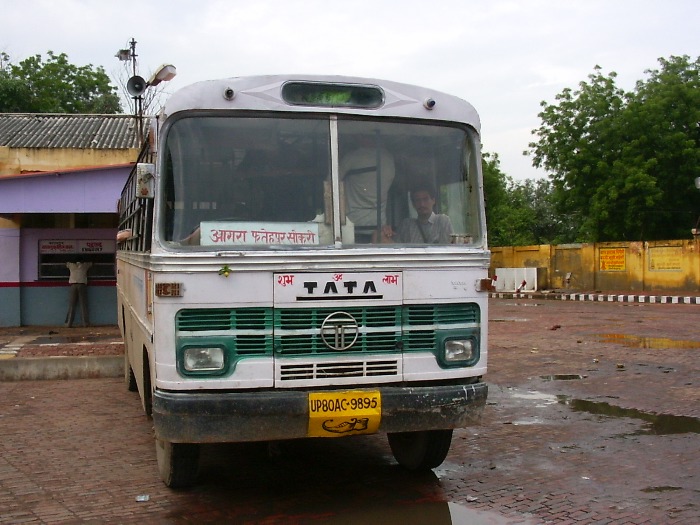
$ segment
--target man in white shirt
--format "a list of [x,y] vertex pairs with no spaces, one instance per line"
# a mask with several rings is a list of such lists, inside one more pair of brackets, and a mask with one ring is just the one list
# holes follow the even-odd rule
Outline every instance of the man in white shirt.
[[444,244],[450,244],[453,228],[449,216],[434,213],[435,199],[435,191],[428,183],[414,187],[411,191],[411,202],[417,213],[417,218],[406,218],[401,223],[396,240],[403,243]]
[[70,262],[66,263],[70,273],[69,279],[70,289],[69,308],[64,326],[72,327],[77,303],[80,303],[82,326],[89,326],[89,318],[87,300],[87,285],[88,279],[87,275],[88,271],[93,264],[89,262],[76,261],[78,262]]

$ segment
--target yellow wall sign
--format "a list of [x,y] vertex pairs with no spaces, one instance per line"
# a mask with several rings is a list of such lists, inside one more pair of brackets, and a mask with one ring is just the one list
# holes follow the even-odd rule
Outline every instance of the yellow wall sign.
[[666,246],[668,247],[653,247],[648,249],[649,257],[649,271],[682,271],[682,262],[683,252],[682,247]]
[[344,391],[342,392],[317,392],[309,393],[309,417],[308,436],[313,437],[340,437],[361,434],[377,433],[381,419],[381,396],[379,391]]
[[626,271],[626,248],[600,248],[599,255],[599,271]]

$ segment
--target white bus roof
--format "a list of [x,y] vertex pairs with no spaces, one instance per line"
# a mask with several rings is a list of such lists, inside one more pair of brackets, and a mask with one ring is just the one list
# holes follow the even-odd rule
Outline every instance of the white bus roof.
[[[198,82],[178,90],[167,101],[163,108],[163,116],[167,117],[186,110],[231,110],[274,111],[349,114],[422,119],[426,120],[465,123],[480,132],[480,122],[478,114],[471,104],[455,96],[423,87],[390,81],[359,77],[324,75],[269,75],[231,78]],[[378,87],[383,91],[383,102],[376,107],[321,106],[289,103],[282,98],[282,86],[290,83],[331,84]],[[428,108],[427,100],[434,100],[433,108]]]

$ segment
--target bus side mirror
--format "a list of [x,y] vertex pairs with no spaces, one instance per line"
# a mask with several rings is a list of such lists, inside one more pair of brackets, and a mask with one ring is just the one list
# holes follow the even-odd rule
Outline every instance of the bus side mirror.
[[136,168],[137,172],[136,183],[136,192],[138,198],[146,198],[150,199],[154,198],[155,165],[148,163],[138,163]]

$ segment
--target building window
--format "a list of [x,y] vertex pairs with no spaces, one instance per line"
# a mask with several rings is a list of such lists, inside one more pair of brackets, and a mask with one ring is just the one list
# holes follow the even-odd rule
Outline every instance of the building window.
[[48,239],[39,241],[39,280],[68,280],[69,271],[65,263],[78,261],[91,262],[92,266],[88,273],[88,279],[93,280],[115,280],[115,241],[109,240],[69,239]]

